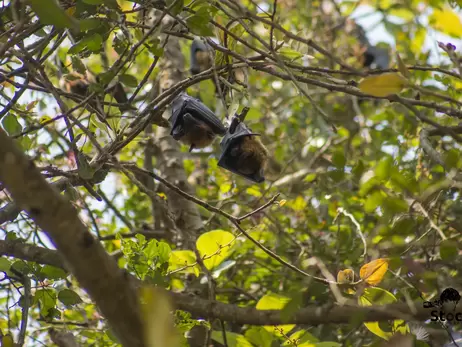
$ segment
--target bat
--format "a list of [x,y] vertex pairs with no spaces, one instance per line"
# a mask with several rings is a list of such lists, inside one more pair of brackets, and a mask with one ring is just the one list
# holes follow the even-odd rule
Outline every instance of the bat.
[[191,45],[190,50],[191,55],[190,62],[191,66],[190,69],[192,76],[208,69],[212,66],[212,56],[210,52],[213,52],[212,48],[207,44],[205,44],[202,40],[198,39],[194,39]]
[[225,135],[226,129],[219,118],[204,104],[200,101],[183,92],[172,102],[172,115],[169,120],[172,128],[170,135],[176,140],[184,143],[190,146],[189,150],[190,152],[195,148],[203,148],[209,146],[213,141],[217,135]]
[[268,162],[268,151],[258,137],[260,135],[251,131],[245,124],[235,117],[232,122],[227,132],[220,143],[222,149],[222,153],[217,165],[230,171],[257,183],[261,183],[265,180],[264,171]]

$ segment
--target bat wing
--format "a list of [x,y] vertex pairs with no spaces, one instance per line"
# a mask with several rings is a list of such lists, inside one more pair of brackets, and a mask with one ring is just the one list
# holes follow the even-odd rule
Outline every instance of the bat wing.
[[226,133],[226,129],[220,119],[204,104],[200,101],[190,96],[185,93],[181,93],[172,103],[172,116],[170,120],[173,129],[174,128],[183,121],[183,116],[188,113],[197,119],[205,123],[211,128],[213,132],[220,135],[224,135]]
[[211,128],[216,134],[223,135],[226,133],[226,129],[220,119],[204,104],[198,100],[190,97],[185,106],[184,111],[191,114],[204,122],[211,127]]

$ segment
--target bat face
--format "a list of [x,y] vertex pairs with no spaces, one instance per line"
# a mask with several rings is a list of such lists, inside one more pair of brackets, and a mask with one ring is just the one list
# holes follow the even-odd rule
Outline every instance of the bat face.
[[[257,136],[259,135],[254,133],[246,127],[244,123],[239,123],[232,134],[228,132],[223,139],[220,145],[223,151],[217,166],[222,167],[232,172],[242,176],[252,181],[259,183],[264,182],[264,171],[266,167],[268,159],[268,152]],[[233,130],[233,125],[229,128]]]
[[216,135],[223,135],[226,131],[226,129],[220,120],[208,107],[198,100],[191,97],[185,93],[181,93],[173,102],[172,107],[172,116],[169,121],[172,127],[171,134],[173,138],[191,146],[190,151],[194,148],[202,148],[206,147],[212,143]]

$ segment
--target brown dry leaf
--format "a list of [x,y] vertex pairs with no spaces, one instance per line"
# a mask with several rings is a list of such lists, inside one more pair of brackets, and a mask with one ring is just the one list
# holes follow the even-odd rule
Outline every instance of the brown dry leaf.
[[360,277],[366,282],[371,285],[375,285],[379,284],[382,280],[388,268],[388,258],[379,258],[368,263],[362,266],[360,270]]
[[26,106],[26,110],[29,111],[33,109],[36,105],[38,102],[38,100],[36,100],[31,102]]
[[399,73],[386,73],[378,75],[370,76],[363,79],[359,82],[358,86],[361,91],[367,94],[378,97],[384,97],[401,92],[401,91],[407,83],[407,79]]

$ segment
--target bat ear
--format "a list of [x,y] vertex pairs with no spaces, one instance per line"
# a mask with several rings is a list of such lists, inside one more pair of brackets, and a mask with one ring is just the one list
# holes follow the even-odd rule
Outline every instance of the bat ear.
[[[254,182],[259,183],[263,182],[265,179],[259,170],[258,172],[250,174],[244,174],[239,170],[240,140],[246,136],[258,136],[259,134],[252,132],[243,122],[238,122],[233,125],[234,119],[230,127],[224,136],[220,144],[222,151],[220,158],[218,162],[218,166]],[[229,132],[234,129],[233,133]]]

